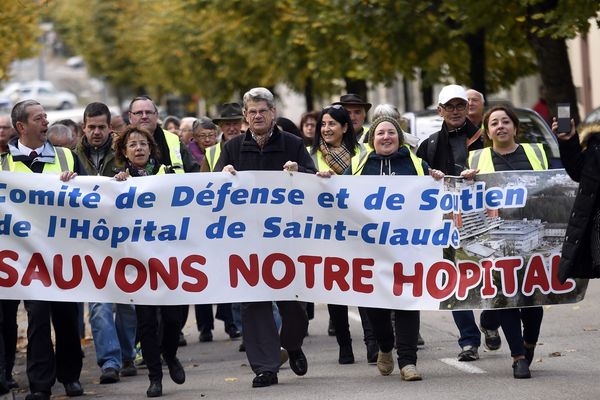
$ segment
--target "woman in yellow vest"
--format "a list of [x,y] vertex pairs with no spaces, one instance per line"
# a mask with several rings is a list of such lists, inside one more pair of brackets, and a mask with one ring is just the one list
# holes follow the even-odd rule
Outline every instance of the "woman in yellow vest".
[[[414,155],[404,143],[402,130],[396,119],[386,116],[382,116],[374,120],[367,134],[369,138],[369,145],[373,150],[364,154],[355,156],[344,174],[361,175],[432,175],[436,180],[445,177],[441,171],[430,169],[426,162]],[[397,349],[397,359],[402,379],[406,381],[421,381],[422,376],[416,367],[417,359],[417,347],[420,323],[420,312],[412,310],[391,310],[394,314],[395,336],[392,327],[391,313],[389,309],[367,308],[367,315],[373,327],[379,349],[377,361],[377,366],[380,373],[385,376],[390,375],[394,369],[393,350],[395,345]]]
[[[342,105],[333,105],[322,109],[317,120],[316,133],[313,139],[313,145],[309,150],[319,174],[326,176],[342,174],[350,166],[352,158],[358,155],[367,153],[366,147],[358,142],[353,129],[352,121],[348,112]],[[344,305],[327,305],[330,317],[330,329],[336,337],[339,347],[339,364],[351,364],[355,362],[348,318],[348,307]],[[377,343],[368,319],[365,308],[359,307],[364,335],[364,341],[367,348],[367,362],[372,363],[376,362],[378,349]]]
[[[518,118],[512,109],[506,106],[495,106],[488,111],[484,118],[483,123],[485,131],[492,142],[492,146],[471,152],[469,156],[470,168],[479,169],[480,173],[487,173],[497,171],[522,170],[546,170],[548,165],[546,155],[541,144],[528,144],[516,142],[519,124]],[[485,336],[486,347],[490,347],[488,344],[489,340],[495,349],[500,348],[500,340],[496,330],[501,326],[508,343],[513,359],[513,376],[517,379],[531,378],[529,367],[533,359],[535,347],[538,339],[543,316],[543,309],[540,305],[535,307],[488,310],[482,312],[480,321],[481,329]]]
[[[137,304],[136,309],[138,336],[141,344],[142,354],[148,368],[150,385],[147,391],[147,397],[157,397],[162,396],[162,374],[161,352],[168,367],[171,379],[178,384],[183,384],[185,380],[185,372],[176,355],[179,341],[179,334],[182,327],[184,310],[188,306],[142,305]],[[173,173],[173,170],[158,163],[158,148],[152,134],[144,128],[129,125],[124,131],[119,133],[112,143],[117,163],[124,165],[123,170],[115,175],[115,179],[122,181],[130,177],[135,177],[169,173]],[[161,316],[162,334],[162,341],[160,340],[158,315],[159,311]]]

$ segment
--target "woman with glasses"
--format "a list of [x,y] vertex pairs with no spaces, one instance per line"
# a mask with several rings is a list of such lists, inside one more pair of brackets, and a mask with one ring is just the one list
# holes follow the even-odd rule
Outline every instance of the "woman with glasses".
[[[351,160],[356,154],[364,154],[368,151],[364,145],[358,143],[349,114],[342,105],[335,105],[324,108],[317,119],[316,132],[314,136],[312,146],[309,150],[318,171],[317,175],[326,176],[341,174],[350,166]],[[343,364],[352,364],[355,360],[352,347],[352,343],[348,320],[348,307],[344,305],[337,305],[329,304],[328,309],[331,321],[339,347],[339,354],[338,363]],[[359,307],[363,327],[365,343],[367,347],[367,357],[369,362],[376,362],[378,348],[364,308]]]
[[[506,106],[495,106],[490,109],[484,117],[483,123],[485,131],[492,143],[491,147],[473,151],[469,153],[469,164],[471,168],[483,173],[498,171],[525,170],[548,170],[548,163],[546,154],[541,144],[529,144],[516,142],[519,125],[519,119],[512,109]],[[513,375],[515,379],[525,379],[531,377],[529,367],[533,359],[543,317],[543,308],[539,306],[521,308],[511,308],[483,311],[480,318],[481,328],[487,339],[488,331],[493,331],[501,327],[508,343],[513,361]]]
[[[162,396],[162,373],[161,353],[168,367],[171,379],[178,384],[183,384],[185,380],[185,371],[176,356],[179,340],[179,335],[182,325],[184,310],[188,306],[169,306],[141,305],[137,304],[136,308],[138,336],[140,340],[142,353],[147,366],[150,385],[146,393],[148,397],[157,397]],[[158,163],[158,148],[152,134],[146,129],[130,125],[114,139],[113,146],[117,163],[124,166],[122,170],[114,176],[116,180],[123,181],[131,177],[147,176],[168,173],[173,173],[172,169]],[[158,339],[162,334],[162,340]]]
[[210,118],[202,117],[196,120],[195,120],[192,126],[192,136],[187,145],[190,152],[201,166],[205,156],[206,149],[216,144],[218,135],[218,127],[214,124]]
[[308,146],[312,145],[316,131],[316,126],[319,115],[319,111],[309,111],[302,114],[300,122],[300,130],[304,141],[307,147]]
[[[388,116],[381,116],[374,120],[368,132],[369,144],[373,150],[354,156],[349,167],[345,171],[345,175],[432,175],[436,180],[445,177],[441,171],[430,169],[426,162],[415,156],[405,144],[401,127],[396,119]],[[411,310],[394,310],[375,308],[367,308],[366,312],[373,327],[378,347],[377,366],[381,375],[388,376],[393,372],[394,366],[393,353],[394,345],[397,350],[397,360],[400,370],[401,379],[407,381],[421,381],[422,376],[416,367],[417,359],[417,349],[420,321],[420,312]],[[392,323],[392,312],[394,317]]]

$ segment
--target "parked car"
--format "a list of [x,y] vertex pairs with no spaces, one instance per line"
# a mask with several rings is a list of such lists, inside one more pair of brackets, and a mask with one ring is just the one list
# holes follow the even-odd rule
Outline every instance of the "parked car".
[[[543,143],[549,159],[549,168],[562,168],[557,140],[548,125],[538,113],[528,108],[513,108],[519,119],[520,126],[517,140],[524,143]],[[419,143],[441,129],[443,121],[435,109],[429,109],[424,111],[403,113],[403,117],[407,119],[409,131],[419,139]]]
[[73,93],[57,90],[50,81],[32,81],[24,83],[14,83],[7,86],[0,96],[10,99],[13,104],[19,101],[27,99],[33,99],[38,101],[45,109],[57,109],[59,110],[72,108],[78,104],[77,98]]
[[600,122],[600,107],[598,107],[590,112],[585,118],[583,121],[585,123],[591,123]]

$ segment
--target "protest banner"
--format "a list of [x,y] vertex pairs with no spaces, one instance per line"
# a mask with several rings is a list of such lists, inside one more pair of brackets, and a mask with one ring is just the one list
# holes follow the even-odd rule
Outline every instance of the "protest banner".
[[[78,177],[66,183],[49,174],[0,173],[0,298],[159,304],[188,304],[276,300],[296,300],[402,309],[488,308],[578,301],[584,297],[586,281],[570,280],[561,286],[554,276],[560,249],[559,234],[549,241],[545,228],[536,229],[541,245],[516,246],[520,241],[490,235],[514,218],[503,214],[526,209],[536,198],[533,181],[546,184],[551,178],[564,183],[563,192],[572,186],[563,171],[547,171],[548,175],[515,183],[507,172],[481,176],[488,181],[468,185],[452,177],[438,183],[429,177],[405,176],[336,176],[326,180],[309,174],[264,171],[259,172],[180,174],[136,178],[121,182],[101,177]],[[443,259],[443,248],[459,249],[456,263]],[[486,225],[474,221],[473,216],[486,214]],[[542,184],[543,196],[552,188]],[[536,223],[546,228],[546,220]],[[518,176],[534,176],[520,172]]]

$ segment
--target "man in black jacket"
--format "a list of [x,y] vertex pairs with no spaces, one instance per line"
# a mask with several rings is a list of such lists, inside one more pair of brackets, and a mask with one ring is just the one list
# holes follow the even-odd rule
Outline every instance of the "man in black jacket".
[[[312,160],[303,143],[302,139],[284,131],[280,131],[275,123],[276,110],[272,93],[267,89],[259,87],[250,90],[243,97],[243,113],[249,125],[247,132],[226,142],[214,171],[227,171],[233,174],[237,171],[252,170],[282,170],[315,173],[316,169]],[[308,326],[308,319],[305,309],[296,301],[276,301],[283,321],[279,336],[272,313],[272,302],[252,302],[242,303],[242,322],[244,341],[249,362],[256,375],[253,381],[252,387],[264,387],[279,383],[277,376],[280,364],[280,345],[288,351],[291,369],[298,375],[305,375],[308,367],[306,358],[301,348]]]
[[[468,169],[468,152],[483,147],[482,142],[475,138],[479,128],[472,124],[467,117],[468,109],[468,98],[465,89],[458,85],[447,85],[441,91],[438,98],[438,113],[444,120],[441,130],[433,134],[419,146],[416,155],[428,163],[431,168],[441,170],[447,175],[459,176],[464,171]],[[479,359],[478,348],[481,342],[481,336],[475,321],[473,312],[469,310],[451,312],[460,333],[459,344],[461,350],[458,356],[458,361],[473,361]],[[455,261],[455,250],[450,247],[444,250],[444,258]]]

